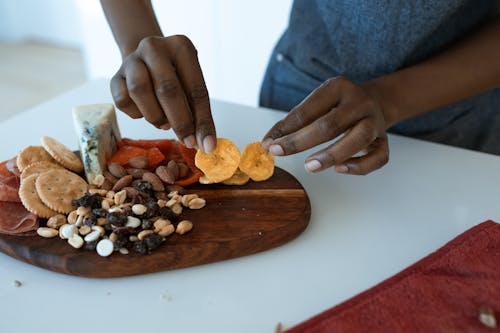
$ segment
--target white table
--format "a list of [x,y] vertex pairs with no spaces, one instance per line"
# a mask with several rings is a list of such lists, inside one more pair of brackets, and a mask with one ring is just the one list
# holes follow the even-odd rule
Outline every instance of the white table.
[[[348,176],[329,172],[313,175],[306,172],[303,165],[306,154],[277,159],[276,164],[293,174],[305,187],[311,200],[312,215],[309,227],[295,240],[278,248],[246,257],[195,267],[140,276],[110,279],[92,279],[69,276],[34,267],[0,253],[0,332],[144,332],[272,332],[280,321],[286,329],[382,281],[435,250],[460,233],[486,219],[500,220],[500,157],[394,136],[390,136],[391,160],[383,169],[368,176]],[[0,160],[10,158],[25,146],[38,144],[41,135],[52,135],[72,148],[77,149],[77,138],[72,125],[71,108],[76,105],[111,101],[107,80],[90,81],[81,87],[0,123],[1,143]],[[219,136],[231,138],[241,148],[247,143],[259,139],[285,113],[213,101],[213,113]],[[123,136],[135,138],[154,138],[173,137],[171,133],[157,130],[142,120],[133,121],[120,113],[118,118]],[[21,287],[14,286],[15,279],[24,282]]]

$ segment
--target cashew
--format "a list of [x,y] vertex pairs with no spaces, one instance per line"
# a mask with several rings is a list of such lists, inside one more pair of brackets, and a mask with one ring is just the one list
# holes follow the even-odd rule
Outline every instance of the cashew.
[[170,225],[171,223],[170,221],[166,219],[160,218],[154,222],[154,232],[158,233],[158,232],[166,226]]
[[140,232],[139,233],[137,236],[139,240],[143,240],[146,236],[153,233],[153,230],[144,230]]
[[169,224],[160,229],[157,233],[161,236],[166,237],[173,233],[175,231],[175,227],[171,224]]
[[85,216],[89,214],[91,210],[89,207],[85,207],[81,206],[76,210],[77,214],[77,215],[81,216]]
[[96,176],[95,177],[92,182],[95,185],[100,186],[98,187],[102,186],[105,180],[105,177],[101,174],[100,174]]

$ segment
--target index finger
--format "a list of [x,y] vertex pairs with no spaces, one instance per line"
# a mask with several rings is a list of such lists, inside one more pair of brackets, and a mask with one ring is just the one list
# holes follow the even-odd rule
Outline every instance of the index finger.
[[199,148],[208,153],[214,150],[216,145],[216,133],[210,107],[209,96],[197,55],[197,52],[194,46],[188,38],[183,36],[177,36],[181,41],[174,58],[174,64],[177,71],[178,77],[184,89],[195,124],[196,135]]
[[305,98],[304,100],[290,111],[285,118],[276,123],[266,134],[263,139],[263,148],[267,150],[274,140],[297,131],[313,122],[318,118],[324,115],[339,104],[340,98],[340,88],[339,81],[343,78],[333,78],[326,81]]

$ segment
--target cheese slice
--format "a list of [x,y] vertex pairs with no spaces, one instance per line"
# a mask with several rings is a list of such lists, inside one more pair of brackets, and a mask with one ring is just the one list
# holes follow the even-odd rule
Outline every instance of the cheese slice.
[[121,138],[117,122],[115,110],[113,104],[95,104],[78,106],[73,108],[73,115],[74,125],[78,135],[81,155],[87,180],[92,185],[96,176],[102,175],[106,168],[106,163],[117,150],[117,143]]

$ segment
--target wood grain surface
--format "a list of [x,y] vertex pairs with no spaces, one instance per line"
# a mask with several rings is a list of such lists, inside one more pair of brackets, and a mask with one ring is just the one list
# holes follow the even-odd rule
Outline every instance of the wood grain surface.
[[310,204],[307,194],[299,182],[292,175],[277,167],[272,178],[264,182],[250,182],[243,186],[228,186],[219,184],[207,185],[196,184],[187,188],[188,193],[196,193],[207,200],[207,205],[201,210],[184,210],[181,218],[191,220],[195,226],[192,231],[182,236],[175,234],[168,237],[164,243],[151,254],[142,255],[131,250],[127,256],[116,252],[108,257],[100,257],[96,252],[72,248],[66,241],[59,238],[47,239],[37,236],[18,236],[0,235],[0,251],[8,255],[31,264],[54,271],[77,276],[107,278],[143,274],[205,264],[255,253],[279,246],[295,238],[307,227],[310,217]]

